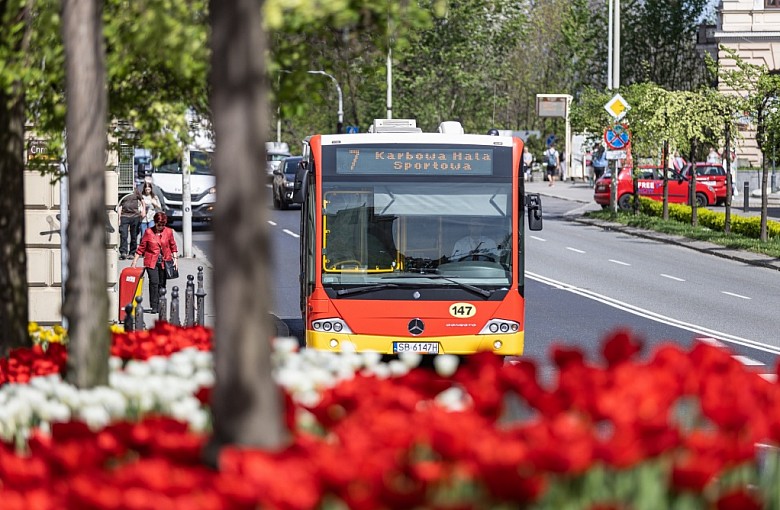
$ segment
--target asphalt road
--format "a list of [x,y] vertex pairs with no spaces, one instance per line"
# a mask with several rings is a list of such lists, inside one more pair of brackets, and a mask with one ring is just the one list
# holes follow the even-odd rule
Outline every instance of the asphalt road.
[[[545,224],[542,232],[529,232],[526,244],[526,355],[544,362],[553,344],[577,345],[595,360],[604,336],[618,328],[627,327],[644,340],[648,352],[663,341],[688,346],[699,337],[714,337],[727,344],[738,355],[771,369],[776,365],[780,344],[775,318],[780,311],[780,273],[739,263],[674,246],[580,224],[569,220],[596,204],[585,205],[544,197]],[[269,226],[272,232],[274,264],[274,303],[272,313],[280,319],[281,333],[302,334],[298,284],[299,260],[299,209],[280,211],[272,209],[269,213]],[[193,242],[208,255],[210,251],[210,231],[204,230],[193,233]]]

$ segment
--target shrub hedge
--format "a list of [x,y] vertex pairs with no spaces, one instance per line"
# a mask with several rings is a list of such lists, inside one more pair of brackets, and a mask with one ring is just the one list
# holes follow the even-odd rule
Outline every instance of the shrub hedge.
[[[761,216],[742,216],[731,214],[731,232],[751,238],[760,239]],[[698,209],[698,221],[700,226],[706,227],[714,231],[724,232],[725,213],[717,212],[706,209]],[[647,215],[659,217],[663,217],[663,202],[640,196],[640,212]],[[679,222],[690,224],[691,220],[691,207],[683,204],[669,204],[669,218]],[[767,238],[780,238],[780,223],[772,220],[767,220]]]

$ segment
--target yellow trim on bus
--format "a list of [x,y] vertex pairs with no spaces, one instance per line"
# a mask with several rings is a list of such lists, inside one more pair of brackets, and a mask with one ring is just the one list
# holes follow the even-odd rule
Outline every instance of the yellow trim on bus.
[[[393,341],[410,342],[434,342],[439,344],[439,354],[471,354],[484,350],[489,350],[499,355],[516,356],[522,355],[524,350],[524,332],[510,333],[498,335],[470,335],[438,337],[395,337],[389,336],[348,334],[306,330],[306,347],[333,352],[341,352],[345,343],[351,343],[356,351],[373,351],[385,354],[393,354]],[[496,349],[493,344],[497,341],[501,342],[500,348]]]

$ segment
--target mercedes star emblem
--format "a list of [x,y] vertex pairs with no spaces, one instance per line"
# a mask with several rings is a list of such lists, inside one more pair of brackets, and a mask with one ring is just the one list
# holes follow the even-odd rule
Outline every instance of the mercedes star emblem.
[[423,333],[424,329],[424,324],[422,320],[418,318],[413,318],[408,324],[408,330],[413,336],[417,336]]

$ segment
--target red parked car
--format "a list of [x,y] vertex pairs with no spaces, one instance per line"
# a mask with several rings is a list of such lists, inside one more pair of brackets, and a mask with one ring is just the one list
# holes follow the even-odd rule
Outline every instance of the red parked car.
[[[721,164],[717,163],[695,162],[696,174],[696,179],[714,190],[716,197],[716,205],[725,205],[727,193],[727,174],[725,169]],[[683,169],[682,174],[686,180],[690,177],[691,165],[689,164]]]
[[[663,201],[663,175],[661,166],[647,165],[640,165],[638,169],[640,173],[638,181],[638,191],[640,195],[659,201]],[[669,203],[688,203],[688,181],[684,176],[669,169],[668,187],[669,191],[668,196]],[[619,175],[617,193],[619,208],[626,210],[631,207],[631,198],[633,194],[633,184],[630,168],[624,166]],[[610,200],[611,174],[605,174],[595,182],[594,200],[605,208],[609,206]],[[703,207],[715,204],[717,200],[715,191],[701,181],[697,181],[695,192],[697,207]]]

